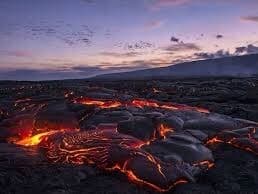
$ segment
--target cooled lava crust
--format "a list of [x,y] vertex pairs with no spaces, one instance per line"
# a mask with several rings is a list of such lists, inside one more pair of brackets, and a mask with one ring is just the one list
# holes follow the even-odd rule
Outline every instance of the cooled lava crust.
[[[254,154],[258,154],[257,130],[258,124],[254,122],[213,113],[206,109],[199,107],[192,107],[184,105],[139,98],[131,98],[123,96],[113,96],[113,98],[107,98],[103,95],[99,97],[94,88],[89,88],[90,95],[78,96],[73,92],[66,92],[62,98],[54,98],[47,96],[35,96],[27,98],[17,99],[7,105],[12,107],[12,112],[4,111],[5,107],[1,109],[1,114],[6,117],[0,124],[1,130],[0,134],[1,140],[27,149],[34,149],[43,154],[44,158],[50,163],[94,166],[107,172],[116,171],[126,175],[129,181],[160,192],[168,191],[180,184],[186,184],[190,182],[194,182],[200,173],[204,173],[215,165],[212,150],[215,144],[227,144]],[[102,93],[109,92],[102,88]],[[92,98],[92,93],[96,96]]]

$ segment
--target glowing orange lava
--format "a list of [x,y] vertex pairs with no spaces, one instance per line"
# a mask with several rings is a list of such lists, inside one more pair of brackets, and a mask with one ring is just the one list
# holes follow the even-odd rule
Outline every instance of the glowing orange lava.
[[214,167],[215,166],[214,162],[209,161],[205,160],[206,161],[203,161],[193,164],[195,166],[206,166],[209,168],[207,169]]
[[163,124],[162,124],[160,125],[159,125],[157,129],[160,136],[160,137],[165,138],[167,133],[169,132],[173,132],[175,131],[171,128],[167,127]]
[[208,145],[219,143],[223,143],[223,141],[219,139],[217,138],[219,137],[215,137],[213,138],[208,140],[206,143]]
[[214,137],[206,141],[206,145],[212,145],[218,143],[224,143],[232,146],[252,153],[256,155],[258,155],[258,142],[255,138],[256,128],[250,128],[248,133],[244,134],[241,135],[244,137],[240,138],[237,136],[238,135],[233,133],[230,135],[228,135],[227,131],[223,131],[219,133]]
[[128,179],[133,182],[139,184],[147,186],[154,189],[159,192],[166,192],[170,190],[177,185],[181,184],[185,184],[189,182],[188,181],[183,179],[181,179],[177,181],[172,184],[167,188],[165,189],[158,186],[149,182],[143,180],[139,178],[135,174],[132,170],[121,169],[120,167],[116,166],[117,170],[121,171],[122,172],[126,175],[127,175]]
[[176,104],[170,103],[166,103],[153,100],[137,99],[135,99],[129,102],[124,102],[116,100],[108,100],[94,99],[81,97],[73,101],[76,103],[79,103],[87,105],[94,105],[104,109],[109,108],[116,108],[122,106],[131,106],[141,108],[147,107],[154,108],[158,108],[172,110],[176,110],[195,111],[203,113],[209,113],[209,110],[202,108]]
[[[20,139],[18,141],[14,138],[14,143],[23,146],[39,146],[44,152],[46,157],[50,162],[80,165],[84,164],[89,165],[93,165],[101,169],[109,171],[118,171],[126,175],[130,181],[142,185],[152,188],[160,192],[164,192],[168,191],[176,185],[186,183],[192,180],[190,166],[194,168],[207,169],[214,167],[213,161],[205,160],[190,164],[182,162],[166,162],[152,154],[144,147],[158,140],[164,139],[175,130],[163,124],[159,125],[148,140],[144,142],[134,137],[117,132],[117,123],[100,124],[92,130],[85,131],[64,129],[60,130],[50,130],[35,134],[38,130],[33,131],[32,128],[23,125],[23,129],[17,133]],[[74,103],[78,103],[86,105],[92,105],[100,109],[104,109],[124,107],[129,107],[161,109],[170,111],[196,111],[202,113],[209,113],[209,110],[202,108],[183,105],[167,102],[162,102],[154,100],[136,99],[126,101],[105,99],[98,99],[83,97],[74,99],[74,92],[69,92],[64,94],[68,101],[72,99]],[[206,141],[205,145],[211,145],[219,143],[225,143],[258,155],[258,142],[255,137],[256,132],[256,128],[251,128],[248,132],[240,135],[231,131],[227,133],[222,131]],[[21,108],[22,111],[35,109],[35,113],[46,104],[35,105],[30,103],[32,99],[27,98],[15,101],[16,109]],[[154,93],[162,92],[160,90],[153,88]],[[0,108],[0,115],[4,113]],[[187,164],[187,168],[183,165]]]
[[23,139],[16,142],[15,143],[15,144],[23,146],[35,146],[41,143],[41,141],[49,136],[50,136],[58,132],[61,132],[56,130],[57,131],[50,131],[41,133],[33,136],[27,137]]
[[145,106],[148,107],[154,107],[158,108],[160,106],[154,101],[150,100],[146,100],[136,99],[137,100],[133,100],[131,103],[131,105],[136,106],[134,107],[144,108]]
[[[169,164],[163,162],[159,159],[147,152],[141,149],[139,145],[145,144],[141,141],[131,136],[121,134],[115,130],[116,126],[114,124],[114,129],[103,127],[104,130],[93,130],[81,132],[61,133],[57,134],[56,135],[54,130],[51,134],[40,134],[44,141],[39,137],[36,142],[40,142],[40,147],[44,148],[47,158],[54,163],[67,163],[79,165],[85,164],[94,165],[102,169],[110,171],[116,170],[126,175],[128,179],[135,183],[147,186],[161,192],[167,191],[176,185],[182,183],[186,183],[188,179],[183,173],[178,181],[173,174],[181,173],[173,163]],[[29,143],[23,141],[23,145],[32,145],[29,140]],[[50,135],[49,138],[44,138],[44,135]]]
[[83,99],[79,99],[74,102],[79,103],[87,105],[95,105],[101,108],[105,109],[110,108],[114,108],[122,106],[122,104],[121,103],[117,101],[107,100],[102,100],[87,98],[81,98]]

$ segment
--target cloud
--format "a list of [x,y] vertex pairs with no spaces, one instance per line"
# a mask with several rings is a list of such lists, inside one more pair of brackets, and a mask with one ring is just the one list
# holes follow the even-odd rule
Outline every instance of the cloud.
[[244,46],[240,47],[236,47],[235,52],[237,54],[241,54],[246,52],[246,47]]
[[7,69],[0,69],[0,80],[27,80],[31,81],[48,80],[52,80],[75,79],[81,79],[91,77],[97,75],[109,73],[113,73],[125,71],[139,70],[140,69],[150,68],[152,64],[147,61],[142,61],[125,61],[120,64],[113,64],[105,63],[98,65],[92,66],[94,65],[80,65],[72,66],[71,64],[67,64],[55,69],[39,69],[29,68]]
[[172,42],[179,42],[179,38],[177,38],[173,36],[172,36],[170,40]]
[[224,36],[220,34],[219,34],[217,35],[216,36],[217,39],[222,39]]
[[154,21],[151,21],[145,24],[144,29],[145,30],[152,30],[162,27],[164,25],[164,21],[156,20],[152,20]]
[[141,60],[127,61],[129,62],[125,61],[122,62],[123,66],[125,65],[130,66],[131,66],[142,69],[145,68],[149,68],[162,65],[171,64],[171,62],[165,59],[156,58],[156,59],[145,60]]
[[29,51],[17,50],[10,51],[8,50],[0,50],[0,55],[8,56],[13,57],[22,57],[26,58],[27,57],[31,57],[33,56],[32,53],[28,52]]
[[258,53],[258,47],[253,45],[254,44],[248,44],[250,45],[240,47],[236,47],[235,52],[235,54],[253,54]]
[[229,51],[221,50],[219,50],[213,53],[203,52],[196,53],[195,52],[194,57],[196,57],[196,59],[209,59],[220,58],[232,56]]
[[66,68],[60,69],[39,69],[27,68],[23,68],[12,70],[4,70],[0,71],[0,80],[29,80],[33,81],[40,80],[57,80],[64,79],[83,78],[87,78],[87,77],[101,73],[103,71],[101,68],[97,67],[89,67],[85,66],[84,69],[77,67],[73,69]]
[[148,49],[155,48],[155,45],[152,43],[144,41],[136,41],[138,42],[128,43],[121,43],[114,45],[116,46],[121,48],[121,46],[124,50],[133,51],[140,50],[144,50]]
[[180,42],[180,43],[168,46],[163,48],[164,51],[172,52],[185,51],[200,51],[201,49],[197,44],[193,43],[186,43]]
[[[148,60],[125,60],[115,64],[113,63],[104,62],[97,65],[93,65],[81,64],[78,65],[70,64],[59,65],[58,68],[52,69],[43,69],[29,68],[7,69],[1,68],[0,71],[0,80],[29,80],[33,81],[44,80],[52,80],[75,79],[81,79],[103,74],[111,73],[124,72],[136,70],[146,69],[156,67],[158,67],[171,64],[171,60],[163,58],[155,58]],[[14,66],[10,64],[9,67]],[[46,65],[42,64],[42,67]]]
[[142,54],[138,52],[128,52],[124,53],[110,52],[100,52],[99,55],[111,57],[123,58],[126,57],[136,57]]
[[152,67],[152,64],[148,62],[150,61],[140,60],[136,60],[132,61],[122,61],[121,63],[115,64],[111,64],[105,63],[101,65],[102,67],[105,71],[114,72],[120,72],[136,70],[149,68]]
[[257,16],[253,16],[249,15],[251,16],[247,16],[241,17],[242,22],[243,21],[254,22],[258,22],[258,14]]
[[193,57],[195,57],[195,59],[208,59],[221,58],[225,57],[236,56],[246,54],[254,54],[258,53],[258,47],[251,44],[250,44],[246,46],[237,47],[235,48],[235,52],[231,53],[222,49],[212,53],[207,52],[203,52],[195,53]]
[[119,42],[114,44],[115,47],[124,49],[125,50],[132,52],[135,51],[144,50],[148,49],[155,48],[155,45],[153,43],[140,40],[141,41],[131,42]]

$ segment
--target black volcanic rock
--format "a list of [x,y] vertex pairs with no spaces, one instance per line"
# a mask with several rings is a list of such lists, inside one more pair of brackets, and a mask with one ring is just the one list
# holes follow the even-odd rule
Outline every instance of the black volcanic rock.
[[29,114],[19,114],[12,117],[13,118],[4,119],[0,124],[0,139],[10,137],[16,137],[23,134],[28,134],[33,130],[34,126],[34,119],[33,115]]
[[179,117],[175,116],[162,116],[157,118],[157,122],[163,124],[168,127],[173,129],[174,131],[178,131],[182,130],[184,125],[184,121]]
[[201,141],[205,141],[208,137],[208,135],[200,130],[186,130],[184,131],[190,134],[194,137]]
[[152,138],[155,131],[155,126],[151,119],[149,118],[144,117],[140,116],[135,116],[131,119],[126,121],[122,121],[118,123],[118,131],[121,133],[133,136],[139,139],[144,140],[149,140]]
[[38,112],[35,116],[35,120],[34,127],[37,129],[43,130],[47,130],[51,129],[53,130],[66,129],[71,129],[71,130],[79,128],[79,124],[75,114],[69,110],[66,104],[64,103],[50,103]]
[[236,122],[231,118],[225,117],[215,114],[211,114],[210,116],[206,117],[202,117],[198,119],[191,119],[185,122],[184,125],[184,129],[195,129],[204,131],[211,135],[216,133],[222,130],[230,130],[235,129],[242,126],[241,124]]
[[96,126],[101,123],[118,123],[124,121],[130,120],[133,116],[131,113],[125,110],[119,110],[107,111],[103,110],[99,112],[98,112],[92,117],[89,118],[82,123],[84,125],[94,125]]
[[202,145],[201,141],[192,136],[180,133],[174,133],[169,135],[167,139],[152,142],[146,149],[147,150],[151,153],[158,157],[163,158],[168,162],[169,158],[173,161],[176,159],[177,160],[181,161],[185,161],[192,164],[196,162],[207,161],[213,161],[213,158],[212,153],[209,149]]

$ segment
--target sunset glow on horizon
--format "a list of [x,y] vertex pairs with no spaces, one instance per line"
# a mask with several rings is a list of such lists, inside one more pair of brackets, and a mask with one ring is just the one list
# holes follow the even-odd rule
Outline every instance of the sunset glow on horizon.
[[258,53],[258,0],[233,0],[227,1],[217,0],[213,1],[208,0],[96,0],[4,0],[0,2],[0,79],[14,79],[23,80],[25,74],[28,80],[83,78],[105,73],[127,71],[157,67],[167,66],[185,61]]

